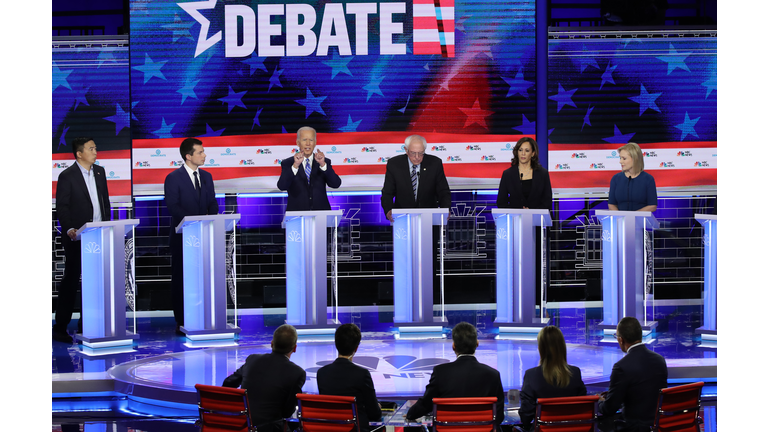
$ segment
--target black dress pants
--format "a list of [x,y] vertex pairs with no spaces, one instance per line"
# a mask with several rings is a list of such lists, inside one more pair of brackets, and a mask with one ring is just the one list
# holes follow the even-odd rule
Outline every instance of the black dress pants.
[[[75,308],[80,286],[81,272],[81,242],[62,238],[62,244],[64,248],[65,256],[65,262],[64,275],[61,281],[58,294],[54,328],[56,331],[65,332],[71,320],[73,312]],[[80,323],[82,323],[82,312],[81,314]]]

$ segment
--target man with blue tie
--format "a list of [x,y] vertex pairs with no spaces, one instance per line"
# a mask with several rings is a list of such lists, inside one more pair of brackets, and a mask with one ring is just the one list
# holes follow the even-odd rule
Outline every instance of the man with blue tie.
[[201,140],[193,138],[187,138],[180,144],[180,153],[185,164],[180,168],[171,172],[164,181],[165,203],[171,216],[170,233],[171,262],[172,280],[171,285],[174,317],[176,322],[176,334],[184,335],[179,328],[184,325],[184,305],[182,239],[181,234],[176,234],[175,229],[184,217],[189,216],[212,215],[218,214],[219,208],[216,200],[212,176],[209,172],[199,168],[205,164],[206,156]]
[[341,180],[332,167],[330,159],[326,159],[322,151],[314,152],[317,143],[315,129],[305,126],[297,131],[297,144],[300,150],[292,157],[284,159],[281,163],[281,174],[277,184],[279,190],[288,192],[287,211],[327,210],[331,210],[326,191],[326,185],[332,188],[340,188]]
[[[72,149],[76,162],[60,174],[57,181],[56,196],[56,209],[61,229],[61,241],[65,254],[65,264],[64,275],[59,287],[53,335],[54,340],[70,344],[74,341],[67,331],[67,327],[71,320],[81,276],[81,241],[76,239],[76,231],[86,222],[111,221],[109,197],[105,169],[96,164],[97,153],[96,144],[92,138],[77,138],[72,141]],[[77,328],[82,329],[82,312]]]

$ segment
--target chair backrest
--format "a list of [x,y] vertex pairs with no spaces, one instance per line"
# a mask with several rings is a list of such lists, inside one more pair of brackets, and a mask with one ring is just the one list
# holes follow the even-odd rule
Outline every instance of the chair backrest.
[[433,428],[434,432],[447,431],[486,432],[494,431],[496,397],[469,397],[465,398],[433,398]]
[[247,393],[245,389],[231,388],[196,384],[201,428],[202,432],[215,431],[249,432],[253,430],[250,420]]
[[702,382],[695,383],[661,389],[659,394],[657,414],[654,424],[654,430],[661,432],[669,431],[682,432],[699,432],[699,424],[703,421],[699,416],[701,404],[701,394],[704,383]]
[[598,411],[597,404],[600,396],[595,395],[585,396],[550,398],[541,398],[537,399],[536,417],[534,421],[534,432],[597,432],[597,415]]
[[297,394],[298,406],[298,414],[301,430],[308,432],[360,432],[360,427],[355,397],[351,396],[338,396],[303,394]]

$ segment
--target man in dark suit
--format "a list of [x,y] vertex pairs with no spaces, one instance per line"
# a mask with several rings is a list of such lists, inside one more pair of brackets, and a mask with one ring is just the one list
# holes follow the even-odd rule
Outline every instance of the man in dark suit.
[[451,204],[450,189],[443,168],[442,161],[438,157],[425,154],[426,140],[422,136],[412,135],[405,139],[406,154],[393,157],[387,162],[384,184],[382,190],[381,204],[388,220],[393,221],[392,208],[450,208]]
[[[77,162],[60,173],[57,181],[56,198],[56,208],[61,230],[61,242],[65,252],[65,265],[64,276],[60,284],[52,339],[71,344],[73,340],[66,330],[71,319],[76,300],[81,274],[81,242],[76,239],[76,230],[86,223],[111,220],[109,197],[105,169],[96,164],[97,152],[93,138],[78,138],[72,141],[72,150]],[[82,312],[78,327],[82,329]]]
[[476,328],[469,323],[461,322],[452,329],[453,349],[458,358],[453,362],[435,366],[424,394],[408,411],[405,418],[412,420],[431,413],[433,408],[432,398],[477,397],[497,397],[496,414],[495,422],[498,428],[504,418],[504,393],[499,372],[491,367],[478,362],[474,355],[478,342]]
[[619,322],[616,332],[616,337],[623,352],[627,353],[625,357],[614,364],[611,372],[609,390],[601,395],[599,403],[599,411],[605,416],[614,415],[623,405],[623,419],[616,419],[616,429],[630,431],[648,430],[654,421],[657,408],[658,395],[660,390],[667,387],[668,370],[665,360],[662,356],[648,349],[642,342],[642,329],[638,320],[633,317],[625,317]]
[[182,235],[176,234],[175,229],[184,217],[189,216],[212,215],[218,214],[219,208],[216,200],[212,175],[199,167],[205,165],[206,155],[201,141],[194,138],[187,138],[180,144],[180,153],[184,162],[183,166],[167,175],[164,183],[165,203],[171,215],[170,234],[171,262],[172,280],[171,285],[174,317],[177,324],[175,332],[179,335],[184,335],[179,328],[184,325],[183,254]]
[[271,354],[253,354],[248,356],[244,365],[224,380],[223,387],[241,387],[247,391],[252,422],[257,427],[259,432],[268,431],[280,431],[284,428],[282,419],[290,417],[296,409],[297,403],[296,393],[301,393],[306,379],[306,372],[297,365],[290,361],[291,355],[296,352],[297,334],[296,330],[292,325],[284,324],[275,330],[271,344],[272,350]]
[[279,190],[288,192],[287,211],[326,210],[331,210],[326,191],[326,185],[334,189],[340,187],[342,181],[332,168],[331,159],[326,159],[322,151],[314,152],[316,145],[316,132],[313,128],[306,126],[297,130],[297,144],[300,150],[292,157],[284,159],[281,163],[282,170],[277,185]]
[[377,399],[372,379],[369,371],[353,363],[352,359],[358,349],[361,338],[360,329],[354,324],[343,324],[336,329],[335,336],[335,343],[338,353],[338,358],[332,363],[324,366],[318,370],[317,375],[318,390],[321,395],[345,396],[352,396],[356,397],[357,410],[362,431],[370,431],[369,420],[377,421],[381,419],[382,414],[381,407]]

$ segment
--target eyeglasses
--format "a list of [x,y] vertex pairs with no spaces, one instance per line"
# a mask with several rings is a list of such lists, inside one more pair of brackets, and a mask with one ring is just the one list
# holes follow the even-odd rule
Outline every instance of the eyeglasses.
[[416,152],[408,151],[408,154],[416,157],[420,157],[424,155],[426,153],[424,152]]
[[621,337],[618,333],[614,333],[613,335],[614,339],[617,339],[617,341],[619,337]]

